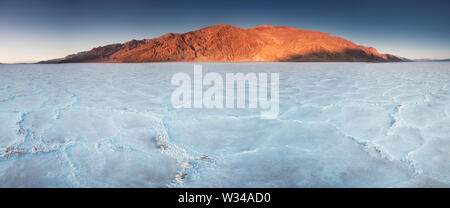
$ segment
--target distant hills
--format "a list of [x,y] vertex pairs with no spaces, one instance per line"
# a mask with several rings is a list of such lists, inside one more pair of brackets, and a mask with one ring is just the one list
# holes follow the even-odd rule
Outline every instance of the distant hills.
[[79,63],[102,62],[123,62],[127,63],[146,62],[396,62],[409,61],[404,58],[389,54],[380,54],[375,48],[358,45],[345,39],[317,31],[302,30],[284,26],[272,26],[264,25],[252,28],[243,29],[229,25],[217,25],[181,34],[169,33],[155,39],[132,40],[122,44],[118,43],[95,48],[89,51],[81,52],[61,58],[39,62],[40,63]]
[[450,61],[450,59],[415,59],[412,61],[419,62],[446,62]]

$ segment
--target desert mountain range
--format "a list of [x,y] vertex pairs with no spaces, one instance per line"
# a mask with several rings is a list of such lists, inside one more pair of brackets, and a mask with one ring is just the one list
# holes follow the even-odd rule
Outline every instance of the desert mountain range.
[[39,63],[71,63],[104,62],[134,63],[139,62],[284,62],[322,62],[326,61],[347,62],[400,62],[406,59],[390,54],[380,54],[375,48],[358,45],[350,41],[323,32],[304,30],[283,26],[273,26],[263,25],[256,27],[244,29],[225,24],[208,27],[198,30],[180,34],[174,33],[169,33],[155,39],[132,40],[122,44],[118,43],[95,48],[89,51],[81,52],[58,59],[43,61]]

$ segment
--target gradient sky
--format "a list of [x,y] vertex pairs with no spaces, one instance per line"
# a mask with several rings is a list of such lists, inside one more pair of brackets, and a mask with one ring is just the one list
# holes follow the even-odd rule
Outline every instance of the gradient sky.
[[359,44],[374,47],[382,53],[390,53],[410,58],[450,58],[450,1],[445,0],[417,1],[413,0],[369,1],[360,0],[324,1],[292,1],[276,0],[272,1],[252,0],[205,1],[173,0],[156,1],[132,0],[123,1],[111,0],[79,0],[75,1],[61,0],[0,0],[0,62],[6,63],[31,62],[61,57],[81,51],[89,50],[94,47],[136,39],[153,38],[169,32],[181,33],[217,24],[229,24],[244,28],[252,27],[264,24],[289,26],[302,29],[317,30],[339,36]]

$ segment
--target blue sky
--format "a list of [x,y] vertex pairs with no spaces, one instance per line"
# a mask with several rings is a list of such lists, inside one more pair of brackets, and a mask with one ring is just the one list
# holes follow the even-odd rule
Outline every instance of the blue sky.
[[75,1],[61,0],[0,0],[0,63],[30,62],[62,57],[76,52],[88,50],[94,47],[136,39],[153,38],[169,32],[185,32],[217,24],[229,24],[244,28],[257,26],[262,24],[291,26],[296,28],[321,31],[345,38],[358,44],[374,47],[384,53],[390,53],[410,58],[450,58],[450,1],[416,1],[412,0],[378,1],[351,0],[333,1],[289,1],[279,0],[273,1],[239,0],[217,1],[187,1],[175,0],[155,1],[131,0],[125,1],[109,0],[79,0]]

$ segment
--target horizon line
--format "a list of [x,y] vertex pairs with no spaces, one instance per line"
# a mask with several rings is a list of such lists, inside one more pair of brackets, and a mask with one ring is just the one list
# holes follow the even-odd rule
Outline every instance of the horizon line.
[[[8,61],[4,61],[0,60],[0,64],[30,64],[56,59],[63,58],[67,56],[83,52],[89,51],[95,48],[115,44],[123,44],[129,41],[136,40],[149,40],[157,38],[163,36],[167,34],[182,34],[203,29],[205,28],[224,25],[230,26],[243,29],[247,29],[261,27],[287,27],[302,30],[309,31],[313,31],[325,33],[333,36],[343,38],[346,40],[353,42],[358,45],[362,45],[368,47],[375,47],[373,46],[360,44],[353,41],[342,36],[338,36],[331,33],[325,32],[318,30],[302,29],[285,25],[274,25],[262,24],[257,26],[245,27],[240,27],[225,23],[223,24],[219,24],[211,25],[203,27],[197,29],[184,32],[167,32],[162,34],[162,35],[151,38],[132,38],[127,40],[123,42],[119,41],[107,44],[104,44],[95,46],[91,46],[89,49],[81,50],[56,57],[50,58],[46,58],[42,60],[28,60]],[[378,48],[374,48],[382,54],[389,54],[397,56],[408,59],[412,61],[417,60],[422,60],[439,61],[443,60],[450,59],[450,57],[442,57],[444,56],[436,57],[419,57],[413,58],[401,55],[384,52],[380,52]]]

